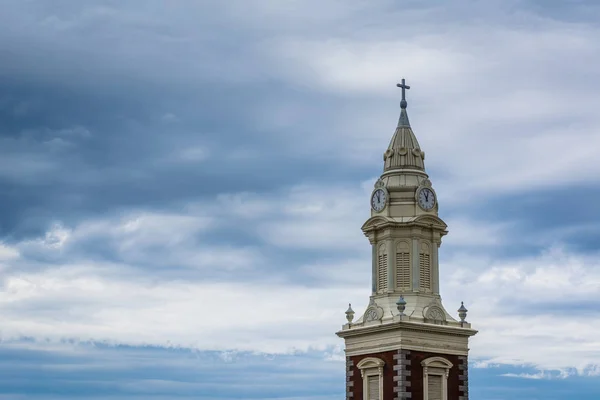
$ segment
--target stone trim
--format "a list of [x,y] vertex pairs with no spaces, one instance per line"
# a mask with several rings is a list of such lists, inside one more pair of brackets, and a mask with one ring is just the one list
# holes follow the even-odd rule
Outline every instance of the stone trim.
[[354,375],[354,363],[348,355],[346,358],[346,400],[352,400],[354,395],[353,389],[354,383],[353,379],[352,379]]
[[370,378],[376,377],[379,396],[379,400],[383,400],[384,392],[384,375],[383,371],[385,363],[382,359],[375,357],[366,357],[357,363],[356,367],[360,370],[363,380],[362,384],[363,396],[363,400],[369,400],[369,395],[371,388]]
[[448,400],[448,381],[450,370],[454,365],[446,358],[434,355],[422,361],[421,365],[423,368],[423,399],[429,399],[429,383],[430,376],[441,376],[441,400]]
[[458,368],[459,370],[459,390],[462,391],[462,396],[459,396],[459,400],[469,400],[468,381],[468,356],[458,356],[459,362]]
[[393,378],[395,383],[394,388],[394,393],[395,395],[394,400],[405,400],[413,398],[410,388],[411,384],[410,379],[411,375],[410,364],[411,366],[410,354],[410,350],[397,350],[397,353],[392,356],[395,362],[393,369],[396,372]]
[[[358,336],[363,337],[368,334],[379,334],[387,331],[391,331],[395,334],[403,331],[417,333],[420,335],[425,334],[441,334],[444,336],[467,338],[473,336],[479,331],[469,328],[451,325],[438,325],[406,320],[398,321],[392,323],[391,318],[387,317],[384,323],[375,325],[365,325],[361,326],[358,323],[352,324],[349,329],[346,324],[341,331],[336,332],[337,336],[345,339]],[[373,296],[373,298],[381,298],[385,296]]]

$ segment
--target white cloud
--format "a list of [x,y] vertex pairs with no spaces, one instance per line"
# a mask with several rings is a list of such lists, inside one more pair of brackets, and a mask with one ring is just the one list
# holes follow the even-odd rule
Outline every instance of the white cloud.
[[[362,197],[367,198],[364,188],[300,186],[274,194],[237,193],[216,195],[221,201],[192,204],[179,213],[134,212],[128,215],[84,222],[70,228],[57,223],[40,239],[16,244],[25,255],[19,258],[17,253],[7,260],[13,266],[4,278],[5,291],[1,294],[0,301],[6,305],[3,316],[8,322],[3,329],[4,339],[10,340],[23,336],[55,341],[68,338],[82,341],[184,347],[227,351],[231,350],[279,353],[324,349],[340,343],[333,334],[343,323],[346,303],[352,300],[359,309],[367,304],[369,285],[361,285],[364,278],[360,260],[332,258],[329,264],[284,265],[271,276],[247,281],[234,276],[242,267],[259,272],[268,261],[260,253],[258,248],[235,247],[228,244],[199,244],[193,237],[209,237],[214,230],[233,224],[251,233],[262,233],[267,249],[295,247],[321,249],[332,255],[339,248],[352,247],[345,236],[333,235],[340,228],[348,232],[354,231],[355,240],[365,247],[362,264],[368,265],[368,243],[358,228]],[[34,249],[49,253],[74,251],[86,244],[114,244],[112,257],[119,256],[122,264],[85,259],[85,254],[77,253],[53,267],[28,269],[27,252]],[[174,260],[189,267],[209,266],[216,269],[223,279],[205,273],[206,279],[183,280],[174,275],[167,280],[158,280],[146,267],[155,263],[171,264]],[[288,232],[284,242],[274,236],[264,235],[265,229],[279,229],[277,233]],[[308,278],[319,284],[313,287],[302,284]],[[351,293],[364,292],[361,298],[351,299]],[[347,280],[335,278],[337,273],[349,275]],[[328,229],[322,229],[323,220],[329,220]],[[309,231],[322,237],[304,237]],[[353,278],[355,271],[361,279]]]
[[[92,239],[118,242],[117,254],[125,255],[121,264],[94,261],[83,256],[46,269],[16,269],[27,262],[19,244],[4,262],[15,267],[5,270],[2,314],[4,339],[13,339],[23,336],[56,341],[66,338],[88,341],[217,350],[286,353],[314,349],[326,352],[329,360],[339,357],[339,341],[333,333],[345,322],[343,313],[349,301],[359,313],[367,304],[370,285],[370,246],[360,232],[361,214],[367,207],[368,183],[353,187],[301,186],[276,193],[237,193],[216,195],[226,203],[193,204],[179,214],[155,214],[141,211],[121,218],[87,222],[69,229],[56,224],[41,241],[61,243],[60,252],[75,248]],[[452,314],[462,299],[470,310],[468,319],[480,333],[472,340],[472,357],[486,364],[523,365],[567,373],[596,374],[600,350],[596,333],[600,327],[582,306],[600,292],[600,265],[594,256],[581,255],[554,247],[539,255],[495,260],[470,254],[469,249],[491,245],[509,249],[513,243],[480,238],[501,231],[506,238],[516,233],[510,219],[497,226],[486,227],[463,216],[457,216],[459,241],[443,243],[453,257],[441,260],[441,279],[445,305]],[[263,246],[247,248],[210,244],[200,246],[190,237],[207,235],[232,223],[248,233],[262,234]],[[176,274],[160,281],[144,266],[181,260],[182,265],[212,268],[222,274],[216,277],[206,271],[201,279],[185,280]],[[320,250],[305,263],[286,257],[289,248]],[[264,264],[274,262],[260,253],[267,251],[288,262],[265,273]],[[263,279],[244,279],[239,273],[241,268],[258,273]],[[276,235],[264,235],[264,228],[279,228]],[[148,249],[157,250],[149,256],[137,257]],[[348,237],[336,233],[338,229],[349,231]],[[314,237],[303,240],[308,231]],[[283,240],[276,236],[289,235]]]
[[[597,26],[537,16],[520,2],[486,2],[486,6],[460,1],[449,4],[413,3],[397,9],[385,0],[347,4],[339,1],[317,2],[286,2],[283,6],[269,1],[237,2],[203,7],[190,3],[185,14],[155,1],[142,10],[124,5],[118,8],[80,6],[74,11],[64,13],[26,6],[26,11],[5,16],[23,39],[65,55],[89,55],[88,74],[100,67],[102,77],[125,74],[138,76],[153,82],[196,84],[216,80],[234,84],[244,82],[276,82],[318,95],[329,104],[311,104],[296,96],[259,97],[250,106],[259,126],[269,126],[279,134],[284,126],[302,130],[302,141],[289,136],[289,152],[331,158],[348,165],[380,163],[381,152],[395,125],[398,95],[392,85],[404,75],[413,86],[409,95],[411,119],[426,153],[428,166],[450,173],[447,181],[437,183],[449,188],[460,181],[462,190],[486,194],[595,181],[600,174],[600,165],[593,150],[600,145],[595,134],[600,128],[594,105],[599,101],[596,41],[599,34]],[[246,41],[236,50],[223,55],[219,46],[228,45],[231,35],[212,42],[204,39],[213,25],[197,23],[204,14],[237,28],[227,32]],[[207,152],[201,148],[185,149],[175,157],[193,162],[206,159]],[[106,31],[86,28],[99,26],[111,27],[111,35],[131,38],[111,46],[104,46]],[[28,28],[35,18],[46,22],[39,32]],[[51,69],[69,74],[69,67]],[[174,112],[170,111],[163,116],[170,120]],[[320,13],[313,13],[317,3]]]
[[[369,35],[293,36],[275,39],[272,49],[284,66],[279,71],[285,81],[325,93],[335,104],[319,122],[320,128],[302,135],[311,135],[321,148],[322,153],[348,163],[381,163],[380,154],[393,129],[397,111],[398,92],[392,86],[404,75],[413,86],[409,93],[409,111],[413,127],[427,155],[426,162],[428,167],[447,172],[444,181],[437,181],[449,199],[463,199],[465,193],[494,195],[514,191],[596,182],[600,174],[600,162],[594,150],[600,146],[597,133],[600,125],[595,106],[600,100],[595,82],[599,76],[592,60],[599,61],[596,45],[600,30],[595,26],[546,20],[523,12],[518,17],[528,23],[517,29],[513,26],[514,20],[482,25],[478,20],[457,22],[452,15],[442,24],[432,24],[432,19],[421,14],[420,19],[401,18],[406,23],[396,28],[385,25],[369,30]],[[289,121],[293,130],[294,120],[307,120],[310,116],[321,115],[316,105],[281,102],[277,105],[269,104],[262,121],[273,120],[274,126],[280,126],[282,121]],[[314,141],[295,143],[298,152]],[[590,62],[572,63],[576,59]],[[344,102],[336,100],[343,94]]]
[[[395,126],[398,96],[392,85],[404,75],[413,87],[408,95],[412,125],[427,155],[427,166],[445,174],[443,179],[431,177],[438,193],[456,206],[482,193],[487,196],[581,183],[595,185],[600,175],[598,128],[598,27],[549,20],[525,13],[512,14],[495,4],[489,8],[460,2],[459,7],[401,10],[402,17],[386,8],[392,2],[327,2],[316,15],[310,2],[229,2],[206,15],[240,23],[231,42],[242,36],[249,42],[218,57],[223,42],[206,40],[204,34],[218,32],[213,25],[198,23],[199,5],[183,16],[155,1],[141,12],[138,6],[119,13],[107,8],[81,9],[71,15],[46,15],[40,31],[28,28],[44,12],[16,12],[1,16],[3,22],[16,17],[22,37],[19,48],[29,48],[32,42],[68,59],[89,60],[85,82],[94,81],[93,74],[134,76],[154,82],[194,84],[218,80],[229,84],[275,82],[324,98],[323,103],[307,104],[299,98],[277,97],[275,105],[258,97],[252,107],[261,129],[292,130],[286,142],[291,154],[336,163],[336,167],[382,166],[381,155]],[[80,223],[70,227],[57,224],[38,240],[0,247],[4,290],[0,295],[4,337],[70,338],[132,344],[276,353],[326,348],[329,360],[339,358],[339,340],[332,334],[344,321],[343,313],[349,300],[357,312],[366,306],[369,286],[369,244],[358,229],[368,214],[368,195],[370,182],[359,187],[319,184],[276,189],[269,193],[232,193],[219,195],[214,204],[200,203],[174,213],[147,212]],[[450,236],[444,239],[444,247],[456,250],[451,260],[442,259],[442,289],[447,307],[453,313],[463,299],[470,310],[469,319],[480,332],[472,341],[472,356],[485,364],[533,365],[541,369],[598,375],[600,323],[582,305],[596,300],[600,287],[600,265],[595,257],[553,249],[536,257],[517,256],[518,232],[511,221],[491,225],[459,214],[449,221]],[[40,155],[33,154],[0,160],[0,175],[19,181],[56,173],[56,166]],[[63,253],[83,249],[78,255],[44,268],[28,259],[28,252]],[[160,280],[157,265],[194,267],[206,275],[190,281],[179,275]],[[104,244],[119,263],[100,262],[85,252],[85,244]],[[209,156],[204,146],[176,150],[174,159],[197,162]],[[48,57],[43,78],[74,74],[72,68],[53,68],[57,59]],[[495,261],[481,255],[481,248],[505,246],[508,258]],[[220,230],[250,235],[259,245],[240,246]],[[108,35],[132,38],[112,46],[101,45]],[[251,280],[240,272],[264,271],[265,264],[272,270]],[[495,14],[493,24],[466,16]],[[309,261],[297,262],[291,252],[303,251]],[[234,159],[256,156],[237,148]],[[280,257],[267,258],[262,252],[273,252]],[[108,30],[87,29],[95,25],[106,26]],[[546,371],[522,377],[543,377]],[[316,284],[302,285],[307,277]],[[467,204],[457,212],[469,213]],[[214,245],[218,232],[223,240]]]
[[100,257],[115,258],[128,265],[121,266],[109,264],[95,265],[98,270],[115,275],[124,272],[131,273],[132,268],[150,268],[162,270],[163,274],[174,267],[182,267],[192,270],[208,272],[212,269],[217,275],[240,269],[246,269],[263,261],[263,256],[257,248],[246,245],[235,246],[229,242],[209,244],[208,236],[218,225],[213,217],[207,214],[211,206],[207,206],[202,214],[200,210],[187,213],[136,211],[124,216],[85,221],[71,228],[66,227],[58,223],[53,225],[43,238],[23,241],[14,246],[19,252],[25,255],[22,266],[15,265],[14,269],[19,270],[29,265],[41,268],[55,266],[29,262],[26,257],[32,255],[42,255],[59,262],[88,264],[92,257],[89,252],[95,253],[95,246],[100,245],[102,249]]
[[561,378],[565,378],[569,375],[564,374],[554,375],[556,374],[551,374],[545,371],[540,371],[536,373],[517,373],[519,374],[512,373],[507,373],[500,375],[507,377],[512,377],[537,380],[542,379],[550,379],[558,377]]
[[[95,275],[99,265],[87,265],[86,268],[65,266],[60,269],[6,278],[1,300],[4,305],[3,317],[7,323],[2,327],[4,340],[24,336],[58,341],[63,338],[135,345],[155,345],[220,350],[230,349],[271,353],[289,352],[294,349],[305,351],[311,348],[323,349],[338,342],[330,333],[343,324],[343,313],[329,306],[324,308],[323,304],[340,303],[335,299],[348,296],[346,290],[328,287],[314,289],[293,285],[281,286],[227,282],[221,283],[149,282],[139,278],[134,281],[106,279]],[[307,337],[307,330],[314,332]]]
[[18,249],[15,248],[9,245],[3,244],[5,243],[0,242],[0,261],[6,261],[19,257],[20,253],[19,253]]
[[480,333],[473,338],[471,345],[473,356],[486,359],[486,364],[532,365],[543,370],[552,370],[566,373],[573,367],[578,373],[589,375],[596,371],[600,354],[600,343],[596,334],[600,325],[582,305],[591,306],[589,301],[597,301],[597,295],[600,291],[600,266],[597,255],[578,255],[559,248],[553,248],[537,256],[525,256],[520,258],[489,261],[482,265],[474,265],[472,260],[453,259],[442,264],[442,282],[447,283],[443,289],[446,304],[459,304],[462,299],[470,310],[468,319]]
[[57,249],[62,248],[66,245],[73,244],[92,239],[107,239],[116,243],[121,251],[133,251],[155,246],[169,247],[182,242],[193,240],[194,236],[208,229],[213,222],[209,216],[203,215],[188,215],[172,213],[142,211],[133,212],[126,216],[102,219],[97,219],[85,221],[73,228],[69,228],[60,223],[55,223],[45,234],[43,239],[22,242],[20,246],[25,248],[35,246]]
[[[441,36],[435,38],[427,37],[428,45],[412,38],[403,40],[383,41],[372,38],[364,41],[343,39],[315,40],[293,40],[280,42],[277,51],[298,67],[284,69],[295,75],[310,74],[304,77],[305,82],[317,89],[331,90],[345,94],[349,92],[354,95],[362,93],[369,95],[376,94],[385,96],[385,93],[390,93],[389,87],[403,76],[414,77],[423,82],[449,80],[456,76],[464,74],[477,60],[473,57],[460,51],[443,46],[448,39]],[[398,66],[403,66],[402,72],[398,72]],[[438,66],[444,65],[443,69]]]
[[[21,335],[58,341],[64,338],[136,345],[150,345],[218,350],[256,351],[270,353],[286,353],[313,349],[322,350],[340,344],[333,334],[343,322],[343,312],[349,300],[357,311],[366,307],[369,283],[336,279],[335,273],[324,273],[319,287],[310,288],[302,285],[229,282],[154,282],[142,277],[126,280],[97,275],[103,266],[91,264],[74,266],[65,265],[59,269],[7,277],[1,300],[3,304],[3,339],[12,339]],[[473,283],[451,281],[444,287],[445,303],[451,312],[459,294],[465,299],[470,310],[469,319],[480,332],[472,341],[472,357],[494,364],[529,365],[545,370],[568,371],[573,367],[581,374],[594,375],[600,355],[596,333],[600,325],[576,308],[569,309],[570,303],[587,299],[600,289],[600,265],[588,265],[587,273],[579,267],[590,260],[570,255],[547,268],[548,262],[556,257],[547,255],[521,263],[521,270],[509,265],[475,274]],[[564,303],[564,311],[558,313],[551,309],[519,310],[530,301],[552,305]],[[559,296],[573,287],[577,287],[576,296]],[[451,266],[445,265],[445,275],[452,275]],[[345,272],[352,274],[359,268],[358,264]],[[561,277],[557,270],[566,260]],[[369,268],[366,256],[362,267]],[[332,358],[338,353],[329,351]],[[361,273],[368,279],[368,273]]]
[[[368,243],[358,228],[369,217],[368,198],[369,189],[335,185],[325,186],[318,184],[306,184],[281,189],[260,195],[253,193],[232,193],[219,195],[211,208],[218,207],[218,212],[231,219],[236,228],[244,231],[249,230],[270,245],[283,248],[314,249],[347,249]],[[193,205],[193,209],[207,208],[206,204]],[[241,219],[251,221],[251,225],[238,223]]]
[[504,244],[511,239],[508,233],[514,228],[514,221],[496,222],[479,220],[474,220],[463,215],[457,218],[450,218],[445,221],[449,227],[449,234],[443,238],[444,244],[451,247],[468,247],[470,248],[479,247],[483,250],[493,246],[498,246]]

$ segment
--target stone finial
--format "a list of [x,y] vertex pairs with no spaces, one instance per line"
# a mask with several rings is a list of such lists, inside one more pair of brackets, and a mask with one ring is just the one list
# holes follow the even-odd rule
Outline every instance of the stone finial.
[[396,301],[397,308],[399,312],[399,315],[402,316],[404,315],[404,312],[406,308],[406,302],[402,295],[401,295],[397,302]]
[[463,302],[461,300],[461,305],[459,309],[457,310],[458,312],[458,314],[461,320],[461,324],[464,323],[467,315],[468,310],[465,307]]
[[345,312],[348,323],[352,323],[354,316],[355,313],[351,307],[351,305],[349,302],[349,306],[346,312]]

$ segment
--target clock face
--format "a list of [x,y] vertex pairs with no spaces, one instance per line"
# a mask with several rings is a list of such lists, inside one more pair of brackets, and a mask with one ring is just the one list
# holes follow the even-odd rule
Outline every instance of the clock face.
[[427,211],[428,211],[434,208],[435,204],[435,195],[431,189],[428,188],[424,188],[419,191],[418,198],[418,203],[421,208]]
[[378,212],[382,211],[385,207],[387,199],[387,195],[385,191],[382,189],[378,189],[373,192],[373,193],[371,201],[372,209],[377,212]]

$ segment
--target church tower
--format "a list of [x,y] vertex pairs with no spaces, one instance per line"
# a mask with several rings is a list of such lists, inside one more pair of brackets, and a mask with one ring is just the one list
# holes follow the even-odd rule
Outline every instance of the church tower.
[[409,123],[405,90],[411,88],[403,82],[397,85],[402,89],[401,111],[397,127],[389,145],[383,156],[384,166],[382,174],[375,184],[371,197],[371,217],[361,226],[372,247],[372,291],[369,304],[361,317],[354,321],[354,312],[350,306],[346,312],[348,323],[336,334],[345,340],[346,364],[346,400],[385,400],[400,399],[423,400],[468,400],[468,339],[477,333],[465,319],[467,311],[462,303],[458,311],[460,321],[453,318],[442,305],[440,291],[438,250],[443,236],[447,234],[447,225],[438,216],[438,205],[436,193],[425,170],[424,162],[425,156]]

